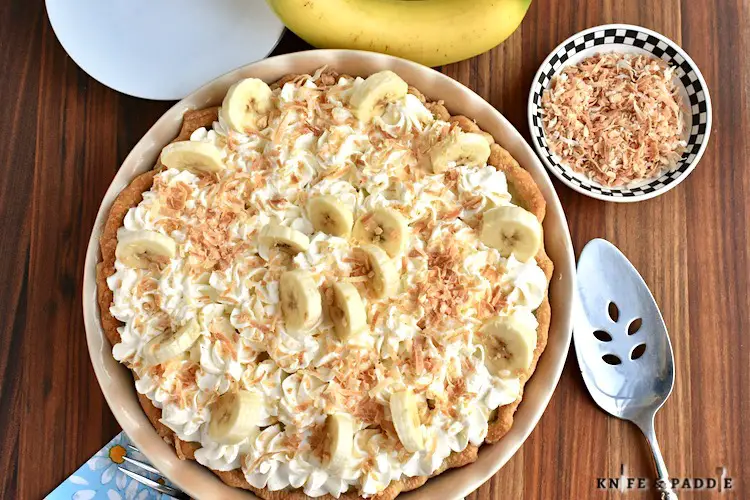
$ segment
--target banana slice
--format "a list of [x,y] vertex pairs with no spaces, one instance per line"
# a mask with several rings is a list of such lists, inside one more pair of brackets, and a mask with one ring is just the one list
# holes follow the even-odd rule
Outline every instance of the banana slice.
[[322,305],[321,296],[317,285],[309,272],[300,270],[283,272],[280,280],[279,291],[282,311],[286,329],[290,332],[306,332],[313,328],[319,321],[322,313]]
[[432,165],[432,169],[434,173],[441,173],[455,165],[478,166],[485,164],[490,156],[490,145],[486,138],[480,134],[460,132],[456,134],[451,134],[432,148],[430,152],[430,157]]
[[335,331],[340,340],[344,341],[348,338],[356,335],[362,331],[367,327],[367,318],[364,305],[356,287],[350,283],[346,282],[337,282],[333,284],[333,303],[330,309],[330,315],[335,327]]
[[270,247],[277,247],[288,251],[295,254],[306,251],[309,246],[309,238],[304,234],[299,231],[273,223],[269,223],[261,231],[259,235],[259,242]]
[[180,170],[188,170],[196,174],[222,171],[225,167],[220,150],[212,144],[203,142],[189,141],[180,141],[168,145],[163,148],[160,159],[162,164],[168,168],[174,168]]
[[328,450],[328,459],[327,464],[328,468],[334,471],[341,470],[352,454],[354,435],[354,423],[351,415],[340,413],[328,415],[326,422],[326,428],[329,445]]
[[308,215],[315,229],[330,235],[342,237],[348,237],[351,231],[353,220],[353,216],[351,211],[333,196],[327,195],[311,198],[307,204]]
[[406,450],[413,453],[424,449],[424,442],[421,430],[421,424],[418,410],[416,397],[414,393],[411,389],[406,389],[401,391],[395,392],[391,395],[389,405],[391,413],[391,417],[399,439]]
[[537,253],[543,242],[542,226],[536,217],[531,213],[517,206],[501,206],[486,211],[483,216],[480,240],[488,246],[496,249],[505,257],[509,257],[512,253],[520,261],[525,262],[534,257]]
[[228,392],[217,399],[211,407],[211,416],[208,428],[208,435],[218,443],[229,445],[236,444],[253,435],[258,429],[258,425],[261,420],[261,410],[263,403],[263,397],[256,392],[242,390],[237,392]]
[[260,120],[272,109],[272,92],[269,86],[261,80],[254,78],[247,78],[236,83],[230,87],[222,103],[220,114],[224,121],[233,129],[243,133],[264,128],[265,124]]
[[502,370],[507,370],[513,373],[522,372],[530,368],[537,340],[537,321],[534,315],[528,311],[518,310],[510,316],[499,316],[490,320],[482,327],[481,332],[484,336],[485,352],[485,365],[495,374],[499,374]]
[[366,260],[366,264],[370,274],[369,286],[375,298],[382,299],[393,295],[398,291],[399,277],[396,268],[386,252],[381,248],[372,244],[367,244],[359,247],[359,251],[363,253]]
[[401,253],[406,247],[408,240],[408,226],[406,220],[398,211],[387,208],[380,208],[372,211],[362,216],[356,221],[353,231],[353,237],[361,243],[372,243],[378,246],[387,252],[390,257],[395,257]]
[[124,232],[119,236],[115,254],[117,259],[127,266],[134,268],[147,268],[154,258],[163,258],[172,259],[176,254],[176,244],[173,239],[158,232],[146,230]]
[[161,334],[149,341],[144,348],[144,356],[149,363],[153,365],[161,364],[180,355],[189,350],[199,337],[201,333],[199,322],[193,318],[190,322],[175,331],[172,331]]
[[355,89],[350,98],[350,103],[354,115],[358,119],[364,122],[369,122],[374,116],[382,114],[384,108],[383,103],[394,102],[406,96],[408,89],[408,84],[404,81],[394,72],[386,70],[371,75],[360,85]]

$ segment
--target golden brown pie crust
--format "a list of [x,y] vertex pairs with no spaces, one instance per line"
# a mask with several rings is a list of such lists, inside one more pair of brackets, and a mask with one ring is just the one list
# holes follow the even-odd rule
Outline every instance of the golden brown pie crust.
[[[97,296],[104,333],[113,346],[121,340],[116,328],[123,324],[113,317],[109,310],[113,300],[113,295],[105,281],[114,273],[115,251],[117,243],[117,230],[123,225],[123,220],[129,209],[138,205],[142,199],[142,194],[151,188],[154,176],[161,167],[158,162],[154,169],[138,176],[119,194],[112,205],[100,239],[101,261],[97,266]],[[451,116],[442,101],[429,101],[416,89],[410,86],[408,92],[418,97],[437,118],[448,121],[456,122],[463,131],[482,133],[491,143],[491,153],[488,163],[505,173],[513,202],[534,213],[540,222],[545,218],[546,203],[538,187],[528,172],[504,149],[497,144],[491,135],[483,131],[470,119],[464,116]],[[139,401],[147,416],[159,435],[167,442],[174,445],[179,459],[194,459],[194,453],[199,447],[197,443],[181,441],[173,431],[160,422],[162,412],[144,395],[138,394]],[[246,480],[240,468],[230,471],[212,471],[229,486],[250,490],[264,500],[305,500],[309,498],[301,489],[273,491],[253,487]],[[547,293],[542,303],[535,313],[538,321],[537,344],[529,372],[521,377],[521,391],[536,367],[539,357],[546,347],[551,314]],[[186,111],[179,135],[173,141],[187,140],[194,131],[201,127],[210,128],[218,118],[218,106],[206,109]],[[485,442],[492,443],[497,441],[507,433],[513,422],[513,416],[522,398],[522,392],[517,401],[499,408],[490,422]],[[378,500],[392,500],[402,492],[415,489],[427,482],[428,476],[418,476],[392,482],[385,490],[370,498]],[[478,446],[469,445],[463,452],[450,454],[433,477],[448,469],[462,466],[474,462],[478,455]],[[554,266],[542,247],[536,256],[536,261],[545,274],[549,285]],[[353,500],[361,498],[356,490],[341,494],[340,499]],[[272,88],[293,80],[302,75],[285,75]],[[328,70],[322,77],[334,79],[340,75]],[[321,500],[334,500],[332,495],[316,497]]]

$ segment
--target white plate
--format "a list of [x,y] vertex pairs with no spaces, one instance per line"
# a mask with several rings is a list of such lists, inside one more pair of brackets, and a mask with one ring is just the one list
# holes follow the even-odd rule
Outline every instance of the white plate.
[[103,84],[123,93],[142,98],[161,100],[180,99],[210,80],[237,67],[266,57],[275,47],[283,32],[283,26],[264,0],[46,0],[47,12],[56,36],[71,58],[88,74]]

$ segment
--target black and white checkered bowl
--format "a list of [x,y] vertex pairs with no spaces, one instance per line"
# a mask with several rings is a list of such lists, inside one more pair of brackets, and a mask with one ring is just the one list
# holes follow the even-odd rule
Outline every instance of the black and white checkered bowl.
[[[550,172],[571,188],[585,195],[608,201],[621,202],[639,201],[655,197],[675,187],[689,175],[698,163],[706,148],[711,130],[712,112],[710,97],[704,78],[693,60],[673,41],[658,33],[638,26],[619,24],[611,24],[592,28],[579,32],[563,42],[545,59],[533,80],[528,103],[528,118],[533,146]],[[675,166],[658,177],[618,187],[607,187],[575,172],[550,151],[543,128],[541,101],[542,94],[550,84],[552,78],[564,68],[596,54],[606,52],[618,52],[638,54],[648,54],[662,59],[675,68],[675,75],[686,112],[685,120],[687,147],[681,158]]]

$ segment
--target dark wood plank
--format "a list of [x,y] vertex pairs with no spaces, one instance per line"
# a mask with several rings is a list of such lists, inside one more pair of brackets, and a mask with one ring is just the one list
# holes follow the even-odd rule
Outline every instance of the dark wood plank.
[[[690,338],[683,354],[690,366],[689,383],[693,397],[688,418],[693,431],[690,436],[694,452],[685,469],[705,474],[715,473],[717,467],[726,466],[730,475],[734,476],[741,497],[747,497],[750,486],[750,438],[744,430],[750,405],[750,345],[746,336],[750,326],[750,259],[748,234],[750,215],[750,174],[747,167],[750,128],[748,90],[750,82],[748,3],[739,0],[703,2],[683,12],[683,40],[700,66],[711,91],[714,121],[711,142],[701,165],[683,188],[690,202],[686,205],[688,254],[689,302],[683,304],[689,311]],[[710,44],[706,40],[714,40],[722,43]]]
[[[34,162],[29,167],[34,175],[32,200],[28,208],[31,219],[31,239],[29,244],[28,283],[26,298],[28,313],[25,324],[25,340],[21,354],[23,361],[22,427],[18,439],[19,484],[16,498],[36,498],[50,487],[28,478],[36,477],[60,480],[79,465],[82,452],[93,453],[118,430],[102,399],[91,369],[85,361],[87,352],[81,314],[80,284],[84,249],[100,196],[89,185],[93,177],[103,187],[112,176],[97,166],[117,161],[114,138],[117,116],[114,109],[115,95],[83,74],[64,52],[48,27],[46,18],[42,17],[36,36],[41,40],[41,54],[36,62],[40,68],[35,130],[30,131],[29,138],[37,144]],[[41,457],[39,449],[47,450]]]
[[[521,28],[500,46],[480,56],[440,69],[494,104],[527,138],[526,102],[531,79],[542,60],[558,42],[582,28],[609,22],[640,23],[680,42],[702,69],[713,97],[714,121],[711,142],[700,166],[683,185],[656,199],[632,205],[612,205],[587,198],[555,183],[567,213],[576,252],[592,237],[608,237],[629,256],[652,289],[668,324],[678,365],[676,390],[656,421],[669,469],[677,476],[713,476],[722,465],[735,480],[735,498],[747,498],[750,462],[742,451],[750,449],[750,437],[742,425],[750,411],[750,272],[750,172],[746,167],[750,144],[750,5],[741,0],[621,2],[616,1],[535,0]],[[0,3],[0,76],[0,132],[6,140],[0,142],[0,283],[0,396],[0,498],[41,498],[120,430],[102,397],[89,362],[82,325],[80,290],[83,258],[89,232],[103,194],[126,154],[170,104],[125,97],[99,84],[77,68],[56,41],[40,3],[12,0]],[[583,387],[572,350],[559,386],[538,427],[508,465],[468,498],[479,500],[510,498],[620,498],[620,492],[596,492],[596,477],[619,476],[621,464],[627,464],[630,475],[652,477],[649,452],[634,426],[605,416],[592,402]],[[311,48],[288,32],[273,54]],[[710,493],[681,492],[683,498],[708,498]],[[628,492],[629,497],[652,498],[652,492]]]
[[40,28],[45,19],[40,5],[23,5],[19,2],[3,2],[0,6],[0,59],[3,69],[0,73],[0,94],[3,98],[3,104],[0,108],[0,133],[4,139],[0,143],[0,226],[2,233],[0,240],[0,254],[3,260],[0,269],[0,338],[0,403],[0,498],[13,498],[21,486],[28,480],[19,475],[18,455],[15,451],[19,441],[19,436],[25,427],[21,399],[24,388],[21,375],[26,361],[19,355],[27,340],[25,322],[29,311],[26,298],[31,285],[28,278],[29,245],[31,225],[30,202],[33,190],[35,151],[35,131],[37,120],[37,95],[39,88],[39,66],[35,63],[39,58],[41,47]]

